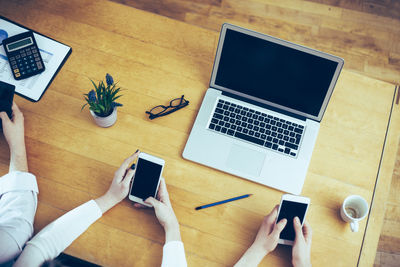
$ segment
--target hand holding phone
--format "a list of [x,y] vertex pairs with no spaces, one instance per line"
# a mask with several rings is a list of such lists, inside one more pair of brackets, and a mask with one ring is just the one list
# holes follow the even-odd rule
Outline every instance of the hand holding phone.
[[144,202],[149,196],[155,198],[157,193],[162,173],[165,163],[163,159],[141,152],[139,155],[138,160],[136,164],[136,170],[130,190],[129,199],[133,201],[149,207],[152,205]]
[[[6,112],[10,120],[12,117],[12,108],[13,98],[15,90],[15,86],[4,82],[0,81],[0,112]],[[0,128],[2,128],[2,122],[0,119]]]
[[300,225],[302,226],[310,203],[310,199],[306,197],[298,196],[288,194],[282,195],[281,203],[279,208],[278,215],[276,222],[278,222],[285,217],[287,219],[287,223],[285,227],[281,233],[278,242],[280,244],[293,245],[296,236],[295,232],[294,223],[294,218],[298,217],[300,221]]

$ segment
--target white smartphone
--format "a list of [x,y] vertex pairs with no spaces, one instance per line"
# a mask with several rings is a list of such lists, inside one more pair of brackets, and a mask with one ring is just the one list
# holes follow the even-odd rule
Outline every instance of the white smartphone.
[[136,165],[136,170],[134,178],[131,187],[129,195],[129,199],[135,202],[142,204],[146,206],[151,206],[143,202],[149,197],[156,197],[162,173],[165,163],[163,159],[141,152],[138,157]]
[[281,219],[285,218],[287,219],[287,223],[285,227],[281,233],[278,242],[280,244],[293,245],[295,238],[295,232],[293,224],[293,219],[297,216],[300,220],[302,226],[310,203],[310,199],[306,197],[287,194],[282,196],[277,218],[276,223],[280,221]]

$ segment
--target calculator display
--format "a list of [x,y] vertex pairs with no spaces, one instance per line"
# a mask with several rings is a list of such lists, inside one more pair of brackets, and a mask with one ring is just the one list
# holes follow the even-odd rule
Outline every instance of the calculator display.
[[9,44],[7,46],[8,51],[10,52],[23,47],[33,44],[33,42],[31,38],[29,37]]

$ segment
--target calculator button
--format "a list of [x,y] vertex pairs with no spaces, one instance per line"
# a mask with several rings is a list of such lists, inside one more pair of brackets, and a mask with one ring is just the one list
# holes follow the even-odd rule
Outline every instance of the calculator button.
[[11,61],[15,60],[15,57],[10,57],[9,60]]
[[21,56],[24,57],[27,55],[25,53],[21,53]]
[[31,51],[27,51],[26,53],[27,55],[31,55],[32,54]]
[[37,62],[37,66],[39,70],[43,68],[42,64],[40,63],[42,62]]
[[34,61],[40,61],[40,58],[38,57],[34,59],[36,60]]
[[20,58],[20,55],[16,55],[15,58],[18,59]]
[[14,69],[14,73],[18,73],[19,71],[19,69]]
[[33,48],[32,51],[33,53],[37,53],[37,49]]
[[17,77],[17,78],[21,76],[18,72],[16,75],[15,73],[15,77]]
[[34,57],[38,57],[39,56],[36,52],[34,55]]

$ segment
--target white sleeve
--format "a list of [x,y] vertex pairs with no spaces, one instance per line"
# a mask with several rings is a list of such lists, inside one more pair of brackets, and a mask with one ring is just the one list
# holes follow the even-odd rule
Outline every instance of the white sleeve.
[[90,200],[65,214],[48,225],[44,228],[28,242],[21,255],[17,261],[15,266],[26,266],[25,262],[31,266],[40,266],[44,261],[53,259],[59,255],[63,251],[93,223],[102,216],[102,212],[97,204],[94,200]]
[[180,241],[170,241],[165,244],[163,248],[163,254],[161,267],[187,267],[187,265],[183,243]]
[[0,261],[0,265],[12,260],[20,254],[25,243],[33,234],[33,223],[37,205],[38,186],[34,175],[26,172],[15,171],[7,174],[0,178]]

